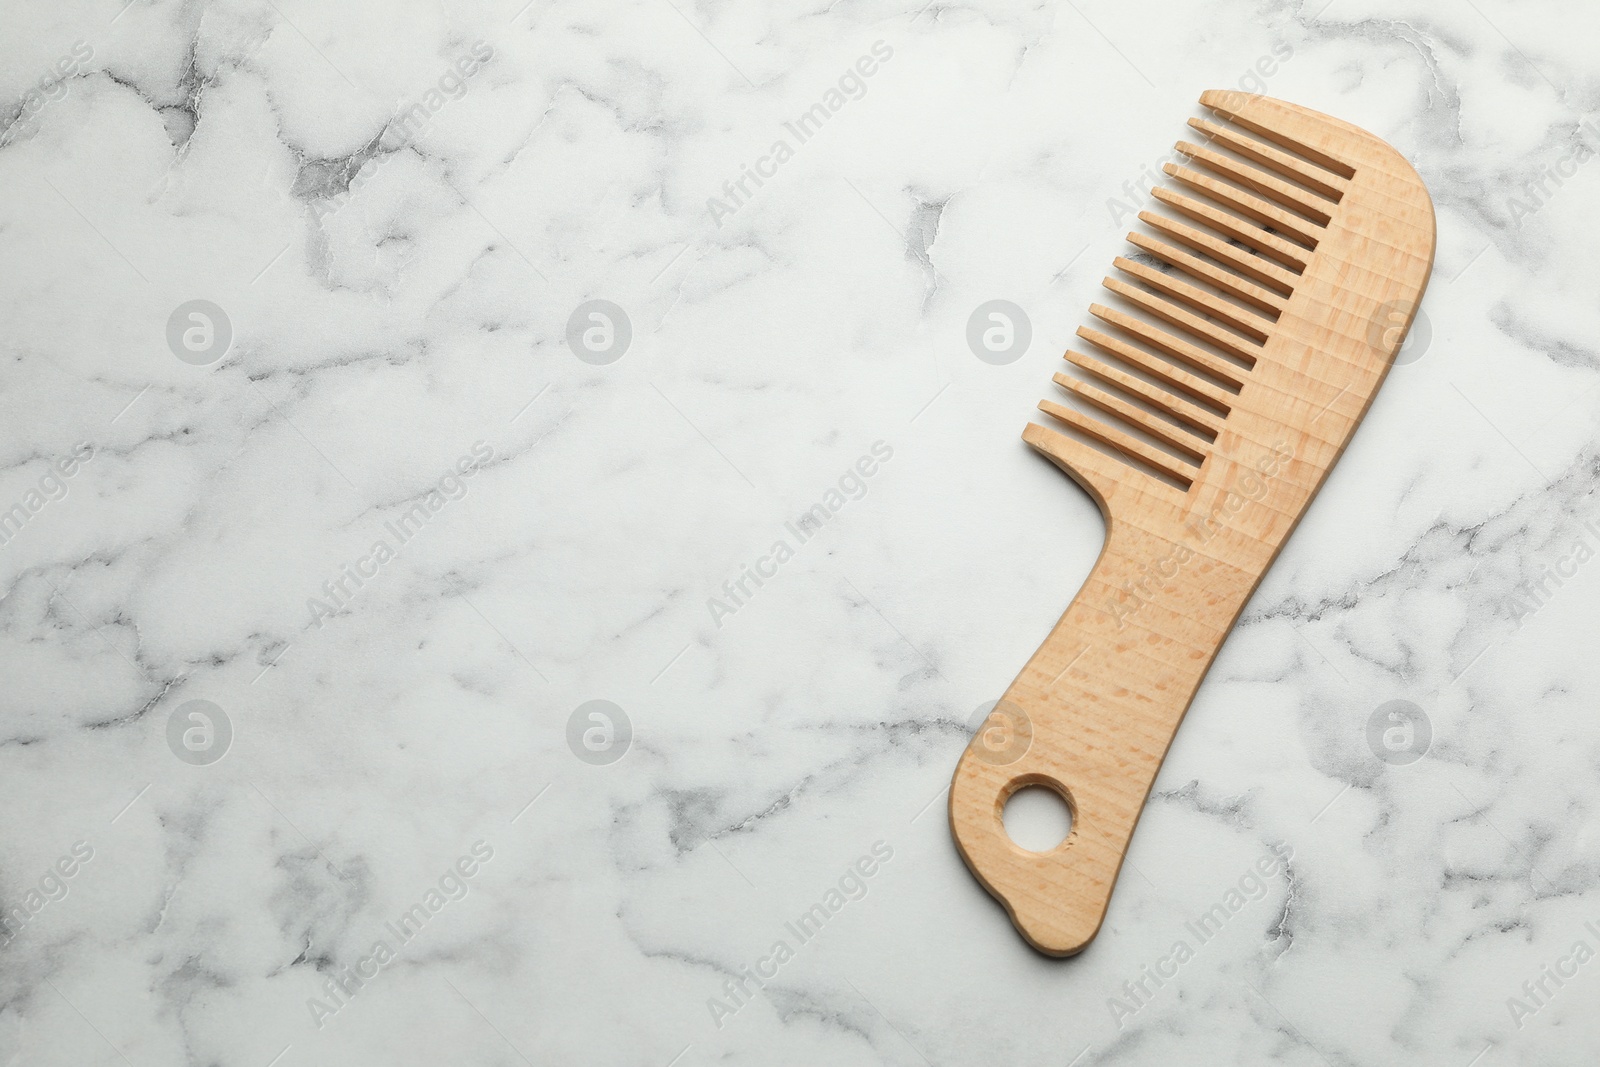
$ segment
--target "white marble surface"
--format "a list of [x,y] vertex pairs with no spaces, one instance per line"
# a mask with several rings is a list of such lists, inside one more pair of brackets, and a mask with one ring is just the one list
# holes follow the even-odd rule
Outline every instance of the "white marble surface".
[[[12,935],[0,941],[0,1064],[135,1065],[1018,1063],[1583,1064],[1600,1052],[1600,962],[1575,962],[1575,943],[1600,949],[1597,567],[1576,561],[1598,547],[1599,265],[1593,153],[1525,218],[1509,198],[1568,156],[1600,100],[1593,6],[1565,3],[970,3],[463,3],[5,1],[0,7],[1,506],[25,514],[0,551],[0,888]],[[1202,88],[1237,85],[1265,57],[1267,91],[1372,128],[1414,159],[1438,205],[1439,248],[1422,353],[1400,368],[1216,663],[1162,772],[1099,940],[1075,961],[1031,952],[954,853],[940,797],[977,705],[998,695],[1073,593],[1099,549],[1100,520],[1085,496],[1017,439],[1122,238],[1107,203],[1170,147]],[[707,606],[880,441],[893,455],[731,615]],[[1131,1014],[1111,1003],[1280,842],[1293,859]],[[999,297],[1026,308],[1035,336],[1019,362],[982,364],[963,340],[972,308]],[[598,298],[626,309],[632,345],[609,366],[579,361],[565,340],[573,308]],[[1417,763],[1389,767],[1367,747],[1367,719],[1394,698],[1425,710],[1433,744]],[[634,735],[621,761],[591,766],[568,748],[568,717],[591,699],[623,707]],[[208,366],[175,358],[167,320],[191,299],[222,308],[232,344]],[[222,760],[169,747],[169,723],[193,699],[220,707],[233,732]],[[711,1002],[783,938],[796,946],[761,993],[729,1012]],[[880,43],[878,59],[804,144],[786,130]],[[841,885],[852,898],[803,946],[784,926]],[[1529,615],[1517,589],[1548,566],[1572,573]],[[774,175],[722,212],[706,203],[756,165]],[[1512,1012],[1547,965],[1577,972]],[[406,940],[389,928],[416,904],[427,920]]]

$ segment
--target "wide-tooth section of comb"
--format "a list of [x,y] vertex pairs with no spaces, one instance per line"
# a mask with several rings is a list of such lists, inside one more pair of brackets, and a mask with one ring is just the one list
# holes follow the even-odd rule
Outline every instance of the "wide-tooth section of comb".
[[1158,419],[1141,409],[1096,386],[1057,372],[1053,379],[1065,389],[1089,403],[1139,429],[1164,444],[1190,458],[1197,464],[1203,462],[1205,454],[1200,447],[1204,443],[1184,430]]
[[1179,280],[1151,267],[1117,256],[1114,260],[1115,267],[1149,287],[1220,321],[1259,342],[1267,340],[1272,324],[1271,320],[1221,299],[1202,289]]
[[[1039,407],[1065,426],[1071,435],[1051,434],[1053,451],[1032,442],[1071,470],[1060,441],[1071,441],[1097,464],[1126,458],[1129,471],[1154,472],[1188,489],[1197,478],[1258,362],[1263,358],[1295,291],[1349,190],[1354,170],[1288,130],[1273,130],[1274,112],[1261,112],[1256,122],[1238,122],[1230,109],[1256,111],[1239,95],[1210,93],[1201,101],[1226,121],[1191,120],[1190,125],[1206,137],[1203,145],[1180,140],[1175,147],[1191,166],[1167,163],[1162,169],[1186,191],[1156,187],[1152,196],[1186,221],[1147,211],[1138,217],[1161,237],[1133,231],[1127,239],[1146,256],[1114,258],[1116,276],[1104,278],[1104,288],[1120,297],[1128,311],[1092,303],[1089,312],[1123,337],[1080,326],[1078,334],[1110,361],[1069,352],[1065,355],[1082,376],[1055,375],[1055,381],[1096,414],[1045,401]],[[1119,477],[1099,466],[1097,479]]]
[[1286,210],[1261,197],[1177,164],[1167,163],[1162,168],[1167,174],[1218,203],[1270,229],[1289,235],[1310,249],[1314,249],[1319,238],[1321,227]]
[[1270,145],[1204,119],[1190,118],[1189,125],[1206,136],[1210,140],[1272,169],[1336,203],[1341,199],[1349,183],[1345,179]]
[[1079,337],[1104,352],[1193,398],[1210,404],[1224,414],[1230,411],[1234,395],[1209,380],[1202,378],[1126,342],[1086,326],[1080,326],[1076,331]]
[[1037,407],[1080,434],[1136,459],[1178,481],[1186,490],[1192,482],[1198,470],[1197,466],[1187,464],[1165,452],[1131,435],[1051,400],[1042,400]]
[[1178,141],[1176,149],[1196,163],[1223,177],[1242,185],[1306,217],[1319,226],[1325,226],[1330,221],[1333,205],[1249,164],[1241,163],[1213,150],[1194,145],[1186,141]]
[[1214,439],[1223,427],[1222,418],[1197,404],[1118,369],[1101,360],[1068,350],[1064,358],[1087,373],[1141,399],[1146,403]]
[[1131,244],[1198,279],[1208,282],[1223,293],[1266,312],[1274,319],[1283,311],[1286,305],[1284,298],[1269,290],[1201,258],[1150,236],[1135,231],[1129,233],[1126,238]]
[[1149,211],[1140,211],[1139,220],[1206,255],[1214,260],[1284,294],[1292,293],[1297,276],[1281,266],[1263,257],[1250,254],[1197,228]]
[[1182,194],[1157,186],[1151,190],[1155,198],[1224,235],[1235,239],[1263,254],[1273,258],[1296,274],[1301,273],[1310,261],[1310,251],[1261,228]]
[[1251,365],[1259,356],[1261,348],[1260,344],[1225,329],[1184,309],[1176,303],[1111,277],[1106,277],[1102,283],[1105,288],[1117,294],[1149,314],[1159,318],[1195,337],[1201,339]]

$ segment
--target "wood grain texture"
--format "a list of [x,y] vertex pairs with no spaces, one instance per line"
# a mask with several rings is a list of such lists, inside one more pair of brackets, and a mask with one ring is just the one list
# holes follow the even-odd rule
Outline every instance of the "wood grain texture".
[[[1090,361],[1100,386],[1119,387],[1118,374],[1139,379],[1113,404],[1102,389],[1069,385],[1069,395],[1091,401],[1083,410],[1042,402],[1065,432],[1030,423],[1023,439],[1066,471],[1096,500],[1106,520],[1107,541],[1085,584],[965,751],[948,794],[952,833],[965,861],[1034,947],[1051,955],[1081,952],[1100,929],[1131,835],[1174,735],[1224,638],[1344,449],[1392,364],[1427,284],[1435,249],[1433,205],[1418,175],[1392,147],[1356,126],[1279,100],[1213,90],[1200,98],[1220,121],[1191,123],[1207,140],[1181,148],[1188,166],[1172,168],[1184,191],[1157,190],[1157,198],[1184,218],[1140,217],[1185,249],[1130,235],[1149,255],[1144,265],[1118,261],[1126,280],[1106,282],[1128,309],[1092,308],[1116,336],[1079,331],[1118,367]],[[1013,791],[1035,783],[1058,790],[1073,810],[1069,837],[1049,852],[1027,852],[1008,839],[1000,815]]]

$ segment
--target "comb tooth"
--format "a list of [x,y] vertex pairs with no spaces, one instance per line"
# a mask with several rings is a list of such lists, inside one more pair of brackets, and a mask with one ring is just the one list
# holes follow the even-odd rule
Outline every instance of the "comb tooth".
[[1185,303],[1211,317],[1219,320],[1260,342],[1266,342],[1273,322],[1255,313],[1238,307],[1216,297],[1204,290],[1171,277],[1158,270],[1122,257],[1116,257],[1113,264],[1116,268],[1167,296]]
[[1223,423],[1220,418],[1198,405],[1115,368],[1100,360],[1068,350],[1063,357],[1087,373],[1142,399],[1147,403],[1200,432],[1208,434],[1214,439],[1221,431]]
[[1106,277],[1102,283],[1105,288],[1123,297],[1147,312],[1253,365],[1260,355],[1261,346],[1222,328],[1188,311],[1171,301],[1111,277]]
[[1087,402],[1137,427],[1156,440],[1191,458],[1196,464],[1204,462],[1205,453],[1197,444],[1195,438],[1162,420],[1094,385],[1057,372],[1053,377],[1056,383]]
[[1262,198],[1201,174],[1189,168],[1169,163],[1162,166],[1165,173],[1216,201],[1265,226],[1290,235],[1313,250],[1320,237],[1320,227],[1292,214]]
[[1188,124],[1211,140],[1221,143],[1239,154],[1270,168],[1335,202],[1341,200],[1348,183],[1342,178],[1307,163],[1301,159],[1265,143],[1243,135],[1222,125],[1198,118],[1191,118]]
[[1090,304],[1090,314],[1123,330],[1159,351],[1191,366],[1202,370],[1227,384],[1236,392],[1243,386],[1240,368],[1198,348],[1194,345],[1129,315],[1099,304]]
[[1326,226],[1332,218],[1326,203],[1253,166],[1240,163],[1215,151],[1197,146],[1184,140],[1176,143],[1177,150],[1195,162],[1272,200],[1309,218],[1320,226]]
[[1219,290],[1266,312],[1275,319],[1286,308],[1286,302],[1268,289],[1251,283],[1198,257],[1156,239],[1137,232],[1130,232],[1126,239],[1132,244],[1196,278],[1208,281]]
[[1197,468],[1183,463],[1174,457],[1126,433],[1065,406],[1049,400],[1041,400],[1038,406],[1040,410],[1080,433],[1164,473],[1188,486],[1197,472]]
[[1149,211],[1140,211],[1139,221],[1176,239],[1224,265],[1288,295],[1294,292],[1294,275],[1273,262],[1242,250],[1186,223]]
[[1277,261],[1297,273],[1302,272],[1309,263],[1310,252],[1258,227],[1245,224],[1240,220],[1191,198],[1157,185],[1151,192],[1156,199],[1228,236],[1232,237]]
[[[1075,438],[1030,422],[1024,427],[1023,440],[1079,482],[1099,503],[1103,511],[1108,510],[1107,500],[1119,487],[1131,485],[1138,479],[1138,488],[1145,492],[1171,490],[1170,486],[1125,461],[1106,454]],[[1184,484],[1191,481],[1184,477]]]
[[1223,388],[1154,356],[1133,345],[1086,326],[1080,326],[1076,331],[1079,337],[1097,348],[1150,375],[1193,398],[1209,403],[1224,413],[1230,412],[1234,397]]
[[1291,135],[1267,122],[1251,116],[1258,113],[1265,114],[1262,108],[1251,108],[1252,97],[1241,92],[1210,90],[1203,93],[1200,99],[1201,104],[1215,113],[1293,153],[1311,161],[1346,179],[1353,177],[1355,169],[1300,139]]
[[1185,224],[1145,210],[1139,214],[1140,220],[1199,251],[1215,260],[1265,284],[1277,288],[1285,294],[1292,293],[1296,277],[1280,266],[1261,257],[1248,254],[1207,233]]

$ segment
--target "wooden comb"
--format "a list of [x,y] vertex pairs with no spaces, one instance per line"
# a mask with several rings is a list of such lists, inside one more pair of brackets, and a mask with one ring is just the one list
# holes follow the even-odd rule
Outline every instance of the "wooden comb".
[[[1097,501],[1106,522],[1106,544],[1080,592],[980,729],[957,766],[948,799],[953,838],[968,865],[1035,949],[1054,955],[1077,954],[1097,935],[1137,820],[1179,723],[1238,615],[1347,445],[1398,352],[1429,278],[1436,242],[1432,202],[1418,174],[1390,145],[1353,125],[1286,102],[1232,91],[1208,91],[1200,100],[1221,122],[1190,119],[1202,143],[1178,142],[1179,164],[1164,167],[1180,188],[1153,191],[1174,216],[1140,213],[1151,232],[1128,235],[1145,256],[1114,261],[1123,277],[1103,281],[1127,309],[1090,305],[1104,329],[1077,330],[1095,355],[1065,354],[1086,377],[1055,376],[1087,409],[1040,403],[1069,433],[1029,424],[1022,438],[1072,476]],[[1032,784],[1055,788],[1067,801],[1074,820],[1067,838],[1048,852],[1028,852],[1010,841],[1001,814],[1014,791]]]

